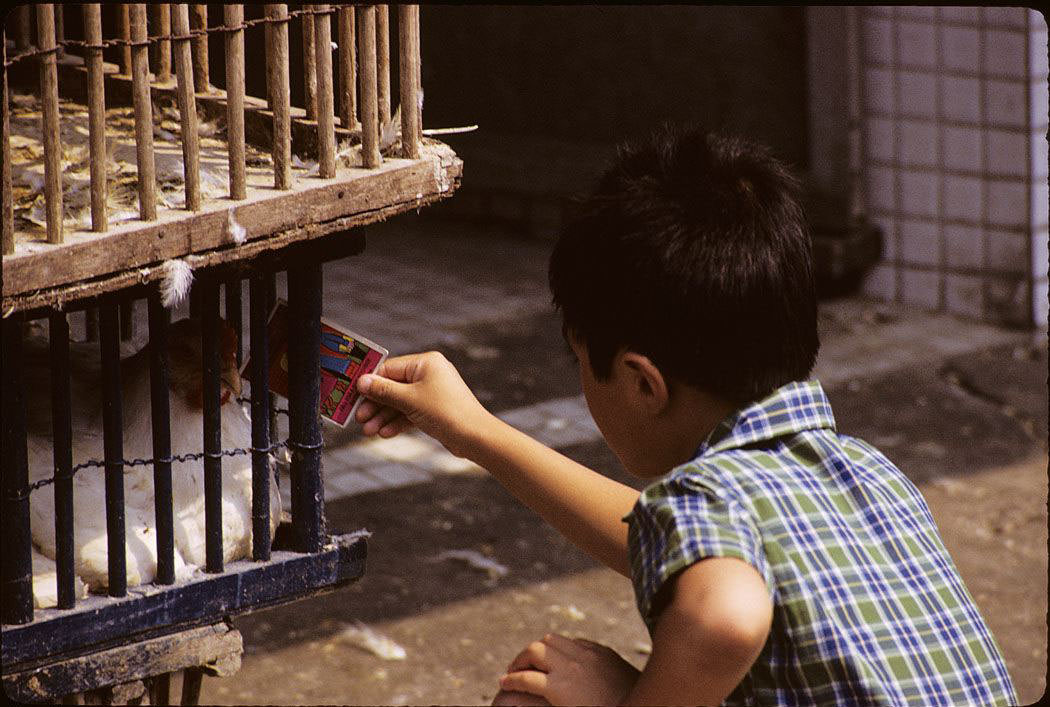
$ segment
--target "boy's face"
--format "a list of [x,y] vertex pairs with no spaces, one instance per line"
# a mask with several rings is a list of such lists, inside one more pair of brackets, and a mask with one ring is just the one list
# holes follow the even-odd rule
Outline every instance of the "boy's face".
[[628,472],[637,476],[645,477],[661,473],[665,470],[650,473],[644,460],[647,421],[634,404],[627,389],[628,383],[618,371],[618,366],[614,365],[611,376],[606,380],[597,380],[591,367],[586,347],[570,333],[567,338],[577,360],[582,391],[594,420],[610,448],[615,454]]

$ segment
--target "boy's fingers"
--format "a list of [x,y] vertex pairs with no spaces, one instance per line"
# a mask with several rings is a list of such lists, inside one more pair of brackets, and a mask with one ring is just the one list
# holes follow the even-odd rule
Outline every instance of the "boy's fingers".
[[541,642],[535,641],[522,650],[507,667],[506,672],[510,672],[532,668],[544,671],[550,671],[550,665],[547,655],[548,646]]
[[545,697],[548,686],[548,674],[534,670],[522,670],[508,673],[500,678],[500,687],[504,690],[514,692],[522,692]]
[[374,435],[389,423],[397,418],[401,414],[397,409],[389,407],[385,407],[380,409],[377,413],[362,426],[362,432],[369,436]]
[[393,437],[403,432],[411,426],[411,422],[403,416],[399,416],[389,423],[383,426],[379,431],[379,436],[385,438]]
[[414,380],[415,375],[421,354],[409,354],[386,359],[376,370],[375,373],[386,378],[392,379],[396,381],[407,382]]
[[384,405],[400,409],[406,406],[411,386],[391,379],[373,374],[366,374],[359,378],[357,384],[357,390],[363,395],[372,400]]

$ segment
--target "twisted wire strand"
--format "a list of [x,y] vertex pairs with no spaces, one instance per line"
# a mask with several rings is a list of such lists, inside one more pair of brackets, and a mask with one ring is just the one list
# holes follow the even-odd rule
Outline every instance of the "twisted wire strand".
[[243,21],[237,25],[221,25],[213,27],[192,29],[185,34],[176,34],[150,35],[144,40],[135,40],[119,38],[107,39],[97,44],[81,40],[68,39],[56,42],[55,47],[47,49],[33,49],[16,54],[7,59],[4,64],[5,68],[9,68],[19,61],[55,53],[60,49],[71,47],[100,50],[113,47],[148,45],[160,41],[185,41],[212,33],[225,33],[247,29],[258,25],[286,23],[295,17],[314,15],[331,15],[341,9],[354,6],[349,4],[330,5],[328,9],[307,8],[289,11],[287,17],[281,18],[262,17]]

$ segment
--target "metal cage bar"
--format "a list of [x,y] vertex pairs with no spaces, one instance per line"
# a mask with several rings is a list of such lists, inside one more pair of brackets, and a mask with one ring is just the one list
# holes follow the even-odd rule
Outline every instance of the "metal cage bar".
[[155,584],[172,584],[175,580],[174,551],[173,495],[171,463],[168,336],[170,313],[162,304],[159,292],[154,289],[148,297],[148,313],[150,364],[150,387],[154,490],[154,506],[157,535],[157,556],[158,560]]
[[25,408],[22,374],[24,323],[18,315],[2,319],[3,434],[3,516],[1,521],[4,541],[2,557],[2,611],[4,624],[23,624],[33,621],[33,609],[28,469]]
[[237,336],[235,354],[235,359],[239,370],[243,357],[243,343],[242,282],[239,277],[233,277],[225,281],[224,287],[225,301],[225,319]]
[[125,549],[126,543],[123,466],[123,421],[119,342],[118,301],[116,295],[110,294],[102,297],[99,309],[99,319],[103,398],[103,421],[108,568],[109,596],[122,597],[127,594],[127,582]]
[[206,572],[217,573],[223,571],[222,495],[221,382],[220,347],[221,325],[219,313],[219,293],[218,282],[207,276],[201,280],[203,437],[206,553]]
[[267,322],[271,307],[268,302],[268,289],[269,275],[265,273],[252,274],[249,285],[250,313],[250,329],[252,456],[252,515],[253,559],[259,561],[269,560],[271,548],[270,525],[270,479],[269,454],[265,451],[270,446],[269,373],[269,342]]
[[57,606],[61,609],[69,609],[75,607],[74,534],[74,513],[72,456],[72,432],[69,327],[66,313],[54,311],[49,314],[49,335],[51,390],[51,409],[53,438],[55,534],[56,540]]
[[302,552],[318,552],[322,547],[324,531],[323,485],[321,479],[321,462],[322,440],[319,415],[320,397],[320,322],[322,291],[322,267],[320,263],[296,265],[288,271],[289,329],[288,333],[289,385],[289,447],[292,453],[291,479],[292,520],[295,533],[296,549]]

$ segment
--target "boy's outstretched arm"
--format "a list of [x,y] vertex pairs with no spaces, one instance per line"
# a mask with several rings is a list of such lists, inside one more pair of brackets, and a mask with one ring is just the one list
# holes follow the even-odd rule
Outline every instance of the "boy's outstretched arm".
[[362,376],[357,388],[366,398],[355,415],[365,434],[391,437],[414,425],[443,444],[451,453],[467,458],[486,469],[512,493],[576,545],[621,574],[628,575],[627,528],[621,519],[631,510],[640,493],[579,464],[522,433],[489,413],[476,399],[450,362],[437,352],[388,358],[375,375]]

